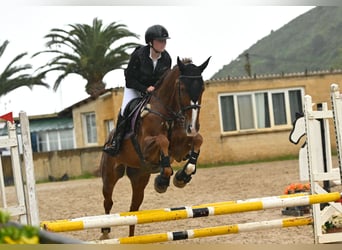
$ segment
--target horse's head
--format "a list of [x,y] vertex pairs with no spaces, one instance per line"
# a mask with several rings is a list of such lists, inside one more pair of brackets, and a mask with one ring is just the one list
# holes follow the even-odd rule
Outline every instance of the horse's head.
[[289,138],[290,142],[295,143],[293,144],[298,144],[300,140],[305,134],[305,121],[304,114],[302,114],[296,113],[296,119],[293,123],[293,127],[291,132],[290,133]]
[[191,63],[185,63],[178,58],[177,59],[177,64],[179,68],[180,73],[179,78],[179,101],[180,107],[185,119],[185,124],[186,132],[188,136],[193,136],[198,133],[199,128],[199,124],[198,119],[201,102],[202,94],[204,90],[204,82],[201,74],[207,66],[209,62],[210,56],[202,65],[198,66]]

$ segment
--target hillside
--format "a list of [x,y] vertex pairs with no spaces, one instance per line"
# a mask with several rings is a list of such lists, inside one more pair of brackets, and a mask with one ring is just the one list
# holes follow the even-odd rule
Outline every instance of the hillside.
[[[232,61],[212,76],[211,79],[228,77],[232,77],[265,74],[281,73],[298,72],[318,70],[324,70],[332,68],[342,68],[342,7],[332,6],[321,6],[313,9],[296,18],[276,31],[272,31],[269,35],[258,41],[249,48],[241,53],[238,58]],[[245,65],[250,65],[250,72]]]

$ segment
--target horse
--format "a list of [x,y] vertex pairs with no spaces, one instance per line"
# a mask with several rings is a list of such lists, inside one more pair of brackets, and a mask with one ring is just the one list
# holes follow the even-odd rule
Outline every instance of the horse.
[[[210,57],[198,67],[188,59],[181,60],[177,56],[177,64],[163,75],[156,85],[156,89],[139,103],[144,103],[138,111],[133,133],[129,136],[124,138],[119,154],[113,157],[103,151],[101,158],[100,165],[102,180],[102,192],[104,199],[104,205],[105,214],[109,214],[113,205],[112,197],[115,185],[119,179],[126,175],[131,182],[132,192],[130,211],[138,211],[144,199],[144,191],[149,181],[151,174],[160,173],[155,177],[154,188],[159,193],[164,193],[168,188],[173,171],[171,164],[175,161],[186,163],[176,173],[173,179],[173,183],[176,187],[183,188],[191,179],[196,172],[196,165],[200,152],[200,148],[203,142],[203,138],[199,132],[199,117],[204,84],[202,73],[209,63]],[[110,228],[101,228],[102,235],[101,239],[109,239]],[[129,236],[134,236],[135,225],[129,225]],[[115,131],[112,130],[105,143],[108,144]]]

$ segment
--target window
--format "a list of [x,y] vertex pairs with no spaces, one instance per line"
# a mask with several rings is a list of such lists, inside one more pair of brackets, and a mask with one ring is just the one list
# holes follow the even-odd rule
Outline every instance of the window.
[[56,130],[52,131],[36,132],[32,133],[31,136],[32,146],[33,152],[39,152],[54,151],[59,150],[70,149],[74,148],[74,137],[73,130],[71,129],[67,129],[63,130]]
[[289,93],[290,106],[291,116],[291,120],[292,122],[296,120],[296,113],[300,112],[300,113],[304,112],[302,110],[303,105],[302,102],[302,95],[301,91],[295,90],[290,90]]
[[60,141],[60,149],[70,149],[74,148],[74,139],[73,130],[71,129],[67,129],[69,130],[65,130],[59,131]]
[[253,114],[252,96],[250,95],[241,95],[237,96],[237,107],[239,111],[238,113],[238,117],[240,125],[240,129],[250,129],[255,127],[254,123]]
[[85,136],[84,140],[86,144],[92,144],[97,143],[97,135],[96,124],[96,120],[95,113],[93,112],[91,113],[87,113],[83,114],[82,119],[83,123],[84,135]]
[[112,120],[106,120],[104,121],[106,130],[106,135],[107,137],[114,128],[114,121]]
[[48,133],[47,134],[49,141],[50,151],[53,151],[58,150],[59,146],[58,145],[58,131],[52,131]]
[[286,112],[285,101],[284,93],[275,93],[273,94],[272,95],[273,110],[274,124],[276,125],[280,125],[287,124],[286,116]]
[[226,131],[232,131],[236,130],[235,110],[234,109],[234,101],[233,96],[223,96],[220,98],[221,104],[221,113],[223,126],[223,130]]
[[270,126],[270,117],[268,101],[268,97],[267,93],[256,93],[255,96],[256,115],[257,117],[257,127],[260,128],[269,128]]
[[48,140],[47,133],[45,132],[39,132],[41,133],[37,133],[38,145],[38,152],[49,151],[48,144]]
[[219,95],[219,101],[221,117],[221,125],[223,132],[238,131],[243,131],[267,128],[275,128],[278,126],[291,125],[295,118],[295,114],[298,112],[302,112],[302,107],[303,89],[289,89],[287,90],[278,90],[254,92],[248,92],[229,94],[223,94]]

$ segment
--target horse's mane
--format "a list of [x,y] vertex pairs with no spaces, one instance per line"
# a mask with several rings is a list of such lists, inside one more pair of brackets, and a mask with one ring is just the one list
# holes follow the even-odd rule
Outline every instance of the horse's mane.
[[159,79],[155,85],[155,89],[158,89],[161,85],[161,84],[164,80],[166,77],[171,71],[169,68],[168,70],[164,72],[160,79]]
[[[177,64],[173,66],[173,68],[166,71],[164,73],[161,77],[157,82],[155,85],[155,87],[156,89],[160,87],[161,84],[169,74],[170,73],[174,72],[174,71],[178,70],[178,66]],[[192,59],[190,58],[183,58],[181,61],[185,64],[190,64],[192,63]]]
[[181,60],[184,64],[188,64],[192,63],[192,59],[190,58],[184,58]]

